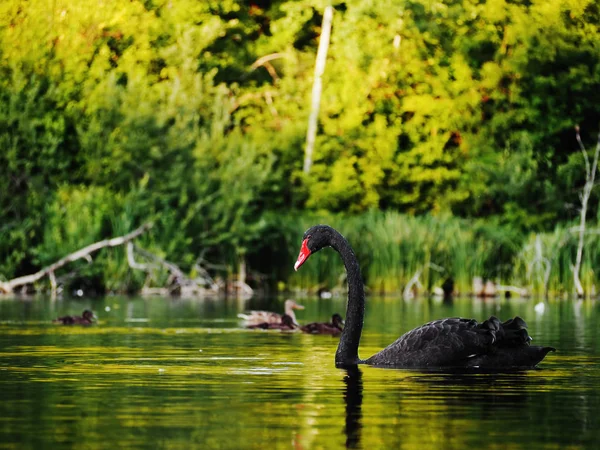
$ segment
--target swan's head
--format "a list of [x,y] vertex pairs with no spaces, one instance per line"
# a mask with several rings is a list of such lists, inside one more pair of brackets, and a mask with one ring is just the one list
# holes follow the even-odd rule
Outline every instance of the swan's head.
[[317,225],[308,229],[304,234],[300,252],[297,260],[293,268],[297,271],[300,266],[307,260],[310,255],[317,252],[323,248],[329,246],[334,232],[333,228],[326,225]]

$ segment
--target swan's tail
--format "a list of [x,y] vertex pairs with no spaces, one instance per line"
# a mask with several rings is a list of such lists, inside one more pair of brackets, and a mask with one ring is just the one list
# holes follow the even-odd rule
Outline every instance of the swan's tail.
[[514,368],[530,368],[534,367],[545,358],[548,353],[556,349],[552,347],[531,346],[530,343],[532,339],[528,334],[527,329],[527,325],[523,319],[517,316],[504,322],[499,322],[501,321],[492,315],[489,319],[479,324],[479,327],[487,331],[492,335],[493,339],[492,343],[494,348],[492,352],[470,362],[474,366],[491,369]]
[[496,371],[511,370],[521,370],[534,368],[541,362],[550,351],[555,351],[554,347],[547,347],[524,345],[516,347],[502,346],[487,354],[481,355],[468,360],[467,366],[480,369]]
[[490,332],[494,337],[494,343],[504,346],[517,346],[528,345],[532,339],[528,334],[526,322],[521,318],[517,316],[504,322],[500,322],[500,320],[493,316],[488,319],[479,325],[481,328],[490,330]]
[[502,323],[502,327],[504,331],[504,341],[509,345],[520,345],[524,344],[528,345],[533,339],[528,335],[527,325],[523,319],[517,316],[512,319],[510,319]]

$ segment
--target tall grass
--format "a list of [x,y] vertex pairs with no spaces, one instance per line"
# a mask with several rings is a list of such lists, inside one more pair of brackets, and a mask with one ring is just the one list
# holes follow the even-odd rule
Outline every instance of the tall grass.
[[[525,243],[515,262],[512,278],[514,282],[528,287],[533,294],[569,294],[574,292],[573,269],[577,246],[577,234],[570,228],[561,225],[556,227],[553,232],[532,234]],[[589,230],[584,242],[584,250],[580,278],[585,292],[594,295],[598,279],[594,269],[600,266],[600,236],[596,230]]]
[[[304,230],[317,223],[326,223],[337,229],[349,240],[359,259],[366,284],[372,291],[380,293],[400,292],[414,275],[419,273],[419,281],[427,291],[442,284],[445,279],[453,278],[457,290],[468,293],[474,276],[499,279],[511,272],[508,268],[520,249],[520,236],[452,217],[412,217],[393,212],[373,211],[359,216],[346,216],[319,214],[286,217],[278,219],[280,229],[285,235],[290,256],[296,257]],[[335,288],[343,280],[344,270],[339,256],[334,252],[325,250],[316,255],[296,274],[288,276],[289,287],[300,289]]]
[[[415,217],[392,212],[373,211],[359,216],[348,216],[316,213],[276,217],[274,224],[284,237],[289,267],[284,276],[288,288],[304,291],[322,288],[331,289],[343,285],[344,269],[338,255],[332,251],[324,250],[311,257],[310,263],[304,265],[298,273],[292,273],[291,267],[297,256],[304,230],[315,224],[326,223],[339,230],[351,243],[359,260],[366,285],[373,293],[397,293],[402,291],[412,277],[417,273],[425,291],[430,291],[442,284],[445,279],[452,278],[456,290],[463,293],[471,292],[473,278],[477,276],[491,280],[498,284],[518,286],[536,295],[551,295],[570,294],[574,292],[572,267],[577,247],[576,233],[565,225],[559,225],[552,232],[524,235],[506,227],[448,216],[440,217],[425,216]],[[586,237],[580,278],[586,292],[591,295],[595,294],[598,277],[594,269],[600,266],[600,234],[590,228]]]

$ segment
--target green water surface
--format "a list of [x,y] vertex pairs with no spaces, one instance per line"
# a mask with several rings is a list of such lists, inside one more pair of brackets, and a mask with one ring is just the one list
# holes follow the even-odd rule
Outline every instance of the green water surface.
[[[493,314],[503,319],[519,314],[526,319],[535,344],[555,346],[559,351],[549,354],[538,370],[503,374],[450,374],[364,367],[350,372],[335,368],[333,358],[337,342],[335,337],[243,329],[235,314],[251,308],[282,309],[283,300],[200,300],[108,297],[103,299],[52,300],[46,299],[0,299],[0,448],[170,448],[286,448],[311,449],[360,448],[451,449],[557,449],[600,448],[600,304],[593,302],[559,300],[546,303],[542,314],[534,309],[539,300],[483,300],[467,298],[447,302],[425,299],[407,301],[397,298],[369,299],[360,356],[373,354],[407,330],[433,319],[455,316],[471,317],[481,320]],[[333,312],[345,313],[344,298],[327,300],[301,299],[306,308],[297,314],[300,323],[328,319]],[[61,314],[80,314],[84,308],[94,309],[100,320],[95,326],[58,326],[50,321]]]

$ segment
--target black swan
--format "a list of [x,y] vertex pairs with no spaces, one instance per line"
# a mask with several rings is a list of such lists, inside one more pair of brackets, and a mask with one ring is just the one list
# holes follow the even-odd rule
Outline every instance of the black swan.
[[93,323],[93,319],[97,319],[96,315],[92,311],[88,310],[84,310],[82,316],[65,316],[57,318],[52,322],[67,325],[71,325],[75,324],[88,325]]
[[481,323],[473,319],[451,318],[433,321],[407,332],[386,348],[365,360],[361,360],[357,354],[363,325],[365,300],[364,287],[358,261],[349,243],[337,230],[325,225],[316,225],[307,230],[303,237],[300,253],[294,267],[296,271],[311,255],[325,247],[330,246],[340,254],[346,270],[348,283],[348,296],[346,322],[335,356],[335,364],[341,368],[361,363],[377,366],[424,369],[452,368],[486,370],[509,370],[533,368],[554,348],[550,347],[530,346],[525,322],[519,316],[502,323],[493,316]]
[[327,334],[336,335],[340,334],[343,330],[344,322],[341,316],[337,313],[332,315],[331,322],[315,322],[304,325],[300,327],[301,331],[311,334]]
[[[246,314],[238,314],[238,317],[244,320],[247,325],[257,325],[265,323],[270,323],[277,324],[282,323],[283,314],[267,311],[250,311]],[[294,309],[302,310],[305,307],[288,298],[284,304],[284,314],[289,316],[294,324],[298,325],[295,315]]]
[[281,317],[281,321],[277,323],[271,322],[264,322],[256,324],[251,324],[246,326],[246,328],[253,329],[266,329],[287,331],[290,330],[295,330],[297,326],[293,321],[292,317],[286,314]]

